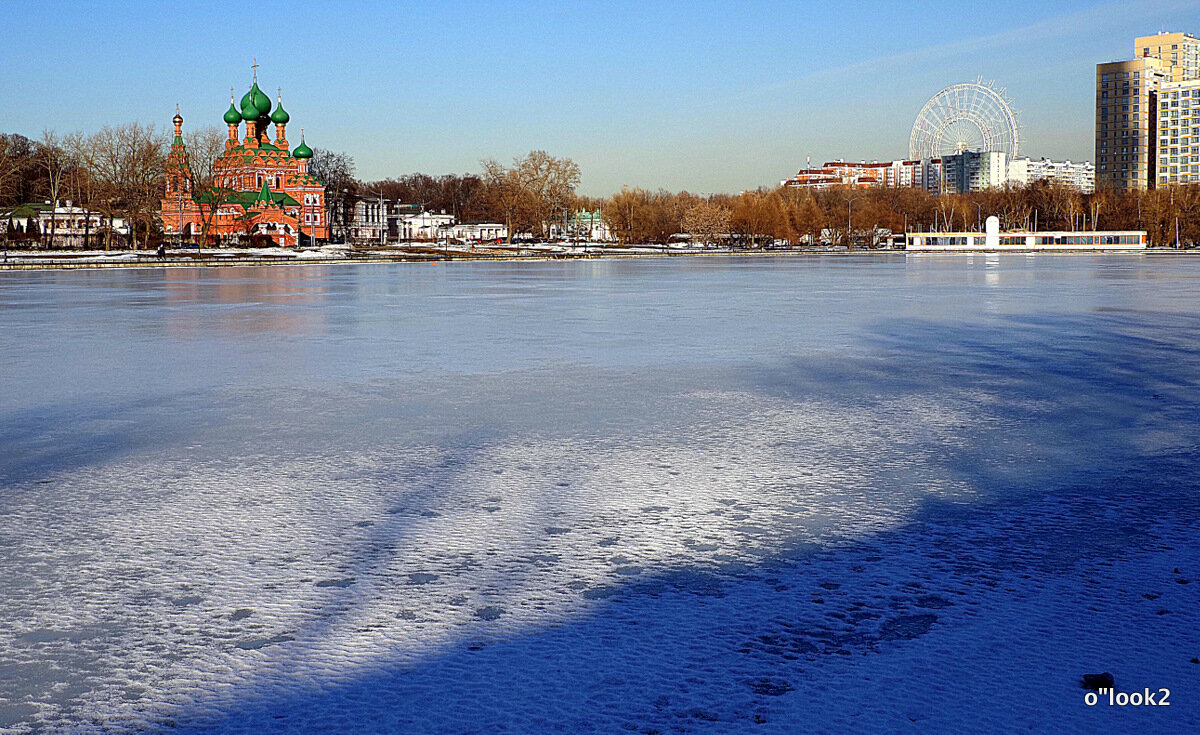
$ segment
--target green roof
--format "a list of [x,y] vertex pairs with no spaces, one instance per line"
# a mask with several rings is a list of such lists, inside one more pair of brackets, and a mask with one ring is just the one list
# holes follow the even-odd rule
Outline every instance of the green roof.
[[37,216],[39,212],[53,208],[51,205],[42,203],[26,203],[15,206],[11,209],[4,212],[5,216],[21,218]]
[[[247,209],[253,207],[259,200],[262,195],[262,191],[256,192],[250,191],[248,192],[239,192],[232,194],[228,201],[235,202]],[[268,189],[267,193],[271,201],[278,206],[293,205],[299,205],[299,202],[285,192],[270,192]]]
[[[245,209],[249,209],[259,202],[263,192],[256,191],[231,192],[227,191],[221,193],[220,203],[236,203]],[[298,206],[299,202],[285,192],[271,192],[264,182],[264,187],[271,202],[278,206]],[[207,192],[195,198],[198,200],[208,202],[213,198],[213,192]]]
[[269,205],[274,203],[272,198],[272,194],[269,188],[268,183],[264,180],[261,190],[252,204],[257,205],[261,203],[264,203]]

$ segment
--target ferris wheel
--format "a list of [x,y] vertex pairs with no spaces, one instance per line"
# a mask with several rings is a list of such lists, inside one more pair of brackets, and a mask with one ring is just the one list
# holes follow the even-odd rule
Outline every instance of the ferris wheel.
[[975,82],[952,85],[940,91],[927,102],[916,119],[910,138],[910,158],[916,160],[934,158],[966,151],[1004,151],[1010,160],[1016,157],[1019,151],[1019,127],[1016,115],[1002,91],[979,79]]

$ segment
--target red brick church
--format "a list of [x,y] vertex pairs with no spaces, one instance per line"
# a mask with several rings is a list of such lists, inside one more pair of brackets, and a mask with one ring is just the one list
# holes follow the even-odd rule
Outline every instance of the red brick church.
[[[303,141],[290,153],[285,131],[291,116],[282,107],[281,94],[273,110],[269,98],[258,87],[256,69],[253,83],[237,107],[231,94],[230,106],[222,118],[229,129],[224,153],[214,161],[211,188],[195,181],[182,131],[183,119],[178,112],[173,119],[175,131],[169,156],[161,215],[164,234],[169,237],[182,235],[185,240],[198,241],[208,220],[208,245],[235,242],[257,246],[291,246],[329,237],[325,218],[323,185],[308,173],[308,163],[314,152]],[[270,139],[268,127],[274,124],[274,140]],[[240,137],[243,122],[245,126],[244,138]]]

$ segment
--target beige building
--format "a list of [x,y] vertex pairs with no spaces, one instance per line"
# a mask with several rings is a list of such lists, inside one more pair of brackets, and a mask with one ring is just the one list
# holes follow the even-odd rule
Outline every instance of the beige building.
[[1156,57],[1142,57],[1137,59],[1099,64],[1096,70],[1095,156],[1096,186],[1120,189],[1151,189],[1155,182],[1157,93],[1164,76],[1163,62]]
[[1135,58],[1155,58],[1163,62],[1164,81],[1179,82],[1200,78],[1200,39],[1185,33],[1161,33],[1153,36],[1142,37],[1135,39]]

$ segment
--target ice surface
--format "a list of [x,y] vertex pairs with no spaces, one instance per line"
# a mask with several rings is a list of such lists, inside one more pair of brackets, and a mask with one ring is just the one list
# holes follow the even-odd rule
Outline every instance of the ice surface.
[[[786,259],[378,266],[234,271],[0,274],[0,364],[0,731],[643,732],[1196,732],[1200,644],[1200,532],[1197,520],[1199,261],[1138,256],[851,260]],[[1170,709],[1085,707],[1080,675],[1112,670],[1120,689],[1172,688]]]

